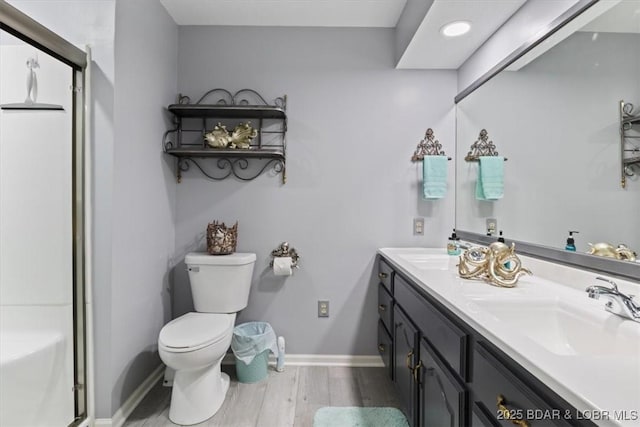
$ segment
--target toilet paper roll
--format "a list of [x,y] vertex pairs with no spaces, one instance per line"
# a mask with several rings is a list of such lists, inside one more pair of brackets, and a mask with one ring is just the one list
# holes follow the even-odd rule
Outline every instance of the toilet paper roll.
[[276,257],[273,261],[273,271],[276,276],[290,276],[292,273],[292,257]]

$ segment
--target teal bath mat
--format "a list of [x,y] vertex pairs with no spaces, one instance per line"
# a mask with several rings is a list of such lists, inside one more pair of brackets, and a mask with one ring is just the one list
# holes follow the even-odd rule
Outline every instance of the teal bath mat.
[[388,407],[322,407],[315,413],[313,427],[408,427],[408,423],[403,413],[399,409]]

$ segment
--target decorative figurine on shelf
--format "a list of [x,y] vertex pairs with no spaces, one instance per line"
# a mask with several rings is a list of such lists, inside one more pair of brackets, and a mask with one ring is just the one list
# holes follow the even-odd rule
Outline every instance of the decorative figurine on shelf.
[[614,258],[620,260],[635,261],[637,255],[634,251],[629,248],[624,244],[620,244],[616,249],[612,244],[602,242],[594,244],[589,243],[590,249],[586,252],[589,254],[604,257]]
[[230,148],[249,149],[251,141],[257,136],[257,130],[250,126],[250,122],[238,124],[233,131],[230,136],[230,142],[229,144]]
[[37,75],[34,69],[39,68],[39,64],[38,59],[36,54],[35,58],[31,57],[26,61],[26,65],[28,69],[27,74],[26,82],[27,90],[27,95],[25,100],[25,104],[32,105],[37,101],[38,91]]
[[251,142],[257,135],[257,130],[252,127],[249,122],[238,124],[231,133],[228,131],[225,125],[218,123],[213,130],[204,134],[204,139],[209,146],[213,148],[249,149]]
[[213,130],[204,134],[205,140],[210,147],[215,148],[225,148],[230,144],[231,139],[225,125],[218,123]]
[[501,242],[493,242],[488,248],[480,247],[473,247],[464,252],[460,259],[458,266],[458,271],[461,278],[482,280],[492,285],[500,287],[515,287],[519,277],[525,274],[532,274],[530,270],[522,267],[521,261],[515,253],[515,243],[510,247]]

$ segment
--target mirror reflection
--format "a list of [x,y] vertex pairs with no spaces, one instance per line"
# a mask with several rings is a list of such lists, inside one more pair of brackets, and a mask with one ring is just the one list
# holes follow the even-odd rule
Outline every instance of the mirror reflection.
[[[487,234],[487,219],[497,219],[495,237],[500,229],[506,238],[563,249],[569,246],[569,230],[575,230],[572,237],[577,252],[587,253],[607,243],[607,256],[616,257],[620,244],[640,255],[640,164],[632,159],[640,157],[640,120],[627,120],[640,115],[640,2],[623,0],[553,46],[548,41],[543,53],[534,58],[520,59],[457,104],[456,227],[461,230]],[[504,196],[495,200],[478,200],[476,188],[480,163],[467,161],[463,158],[484,128],[499,154],[510,161],[503,163]]]

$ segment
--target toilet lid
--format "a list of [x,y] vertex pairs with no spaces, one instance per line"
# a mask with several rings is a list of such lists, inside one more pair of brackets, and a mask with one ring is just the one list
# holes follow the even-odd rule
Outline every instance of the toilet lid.
[[182,349],[200,347],[216,342],[225,336],[232,326],[232,315],[215,313],[203,313],[191,312],[171,321],[162,328],[159,337],[160,344],[170,348]]

